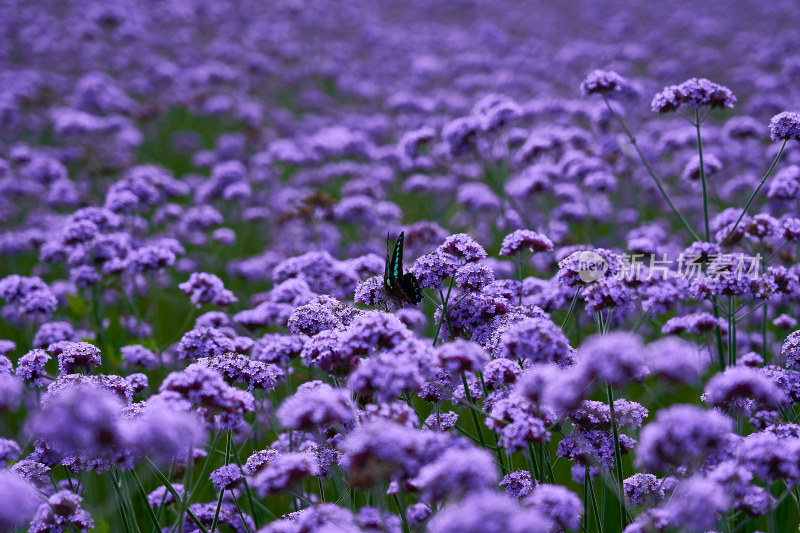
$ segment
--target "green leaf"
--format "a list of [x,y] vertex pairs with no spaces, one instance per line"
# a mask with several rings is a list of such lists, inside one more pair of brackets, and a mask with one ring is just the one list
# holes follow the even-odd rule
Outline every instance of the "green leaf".
[[66,298],[68,303],[69,309],[79,317],[86,315],[88,309],[88,305],[84,299],[77,295],[67,293]]

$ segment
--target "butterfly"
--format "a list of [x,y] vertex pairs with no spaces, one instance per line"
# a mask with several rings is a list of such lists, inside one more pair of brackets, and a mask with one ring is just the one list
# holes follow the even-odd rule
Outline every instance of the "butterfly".
[[395,244],[394,251],[390,258],[389,249],[389,237],[387,233],[387,250],[383,289],[384,294],[387,299],[395,303],[408,303],[414,305],[418,304],[423,298],[416,276],[412,273],[403,273],[403,252],[404,232],[401,232]]

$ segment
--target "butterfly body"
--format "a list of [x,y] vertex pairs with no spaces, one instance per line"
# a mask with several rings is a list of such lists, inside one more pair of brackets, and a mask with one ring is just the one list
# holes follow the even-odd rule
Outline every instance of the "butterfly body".
[[387,237],[387,252],[383,288],[384,296],[389,300],[397,304],[407,303],[414,306],[422,300],[422,294],[417,279],[413,273],[403,273],[403,251],[404,233],[401,233],[396,241],[393,252],[390,256],[388,246],[388,234]]

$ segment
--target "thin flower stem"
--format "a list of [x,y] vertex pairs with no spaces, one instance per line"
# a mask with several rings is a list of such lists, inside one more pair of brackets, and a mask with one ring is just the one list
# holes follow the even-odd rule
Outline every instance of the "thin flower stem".
[[762,357],[766,362],[767,356],[767,333],[768,309],[766,305],[763,305],[762,318]]
[[603,531],[603,519],[599,511],[598,506],[596,495],[594,489],[593,483],[590,478],[589,488],[591,499],[593,512],[597,526],[597,532],[602,533]]
[[616,418],[612,386],[607,383],[607,391],[610,413],[611,423],[614,441],[615,467],[618,484],[617,493],[620,509],[621,530],[625,528],[627,524],[627,517],[624,496],[624,479],[618,429]]
[[728,234],[722,242],[727,242],[736,230],[739,224],[747,212],[752,202],[757,195],[764,184],[771,174],[778,163],[783,153],[788,140],[784,140],[778,153],[757,187],[747,201],[739,217]]
[[629,140],[637,152],[641,161],[656,184],[660,192],[674,213],[695,241],[700,241],[700,238],[673,203],[663,186],[661,181],[648,163],[635,138],[627,127],[622,119],[612,108],[606,95],[602,95],[609,111],[619,123],[623,129]]
[[581,287],[579,286],[576,291],[569,308],[567,314],[564,319],[561,328],[563,332],[572,314],[580,293]]
[[158,519],[148,501],[146,492],[141,481],[133,468],[131,470],[132,476],[136,483],[139,494],[141,497],[148,514],[153,525],[153,533],[161,533],[161,528]]
[[465,397],[467,401],[470,405],[470,411],[472,418],[473,422],[475,426],[479,441],[482,447],[486,447],[486,443],[481,428],[477,414],[474,407],[472,406],[473,402],[469,388],[468,383],[465,372],[461,373],[462,380],[464,387],[465,393]]
[[[217,524],[225,489],[221,488],[214,516],[211,527],[211,533],[213,533],[216,529]],[[230,462],[231,451],[232,443],[232,430],[229,429],[227,433],[226,453],[225,462],[226,467]]]
[[588,512],[589,514],[589,485],[591,482],[589,469],[589,465],[585,465],[584,486],[583,509],[583,515],[581,523],[581,528],[583,531],[588,533],[589,519]]
[[[147,457],[144,458],[147,465],[151,470],[159,479],[164,486],[172,495],[176,502],[181,506],[183,506],[184,501],[177,492],[169,481],[153,462]],[[209,533],[207,529],[190,509],[186,508],[185,512],[200,530],[203,533]],[[183,523],[183,518],[181,517],[179,522]]]
[[696,129],[698,156],[699,156],[700,172],[702,185],[703,203],[704,224],[705,232],[705,239],[708,243],[710,240],[710,235],[708,209],[707,189],[706,178],[704,167],[703,155],[700,126],[699,108],[695,110],[695,122],[694,124]]
[[410,527],[407,520],[405,506],[401,505],[400,499],[396,493],[392,495],[398,510],[398,512],[402,521],[403,529],[404,533],[410,533]]
[[728,366],[735,366],[736,362],[736,318],[734,310],[735,306],[734,301],[734,296],[730,295],[728,302]]

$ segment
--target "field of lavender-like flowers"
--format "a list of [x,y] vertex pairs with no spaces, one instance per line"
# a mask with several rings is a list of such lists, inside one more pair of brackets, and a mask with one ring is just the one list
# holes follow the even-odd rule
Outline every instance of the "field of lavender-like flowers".
[[349,0],[6,0],[0,11],[0,532],[201,533],[508,533],[797,532],[800,515],[800,267],[800,38],[797,1],[577,0],[570,2],[495,0]]

